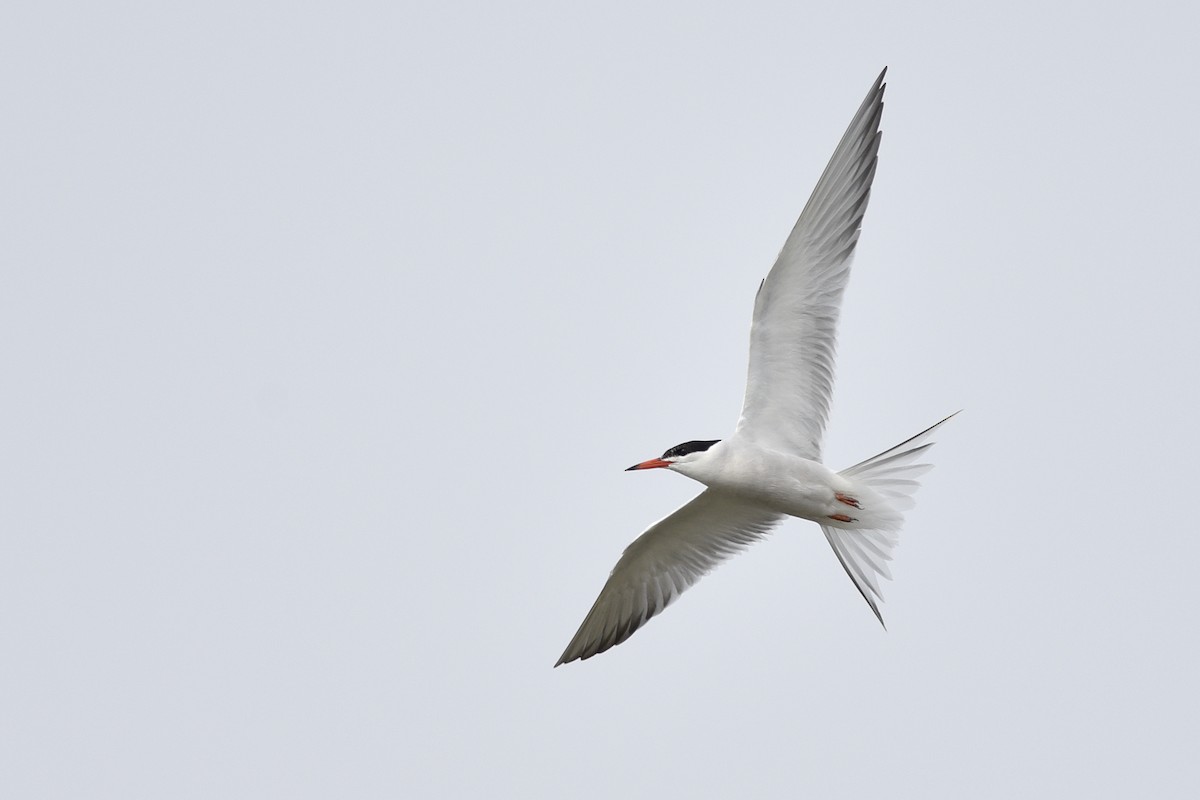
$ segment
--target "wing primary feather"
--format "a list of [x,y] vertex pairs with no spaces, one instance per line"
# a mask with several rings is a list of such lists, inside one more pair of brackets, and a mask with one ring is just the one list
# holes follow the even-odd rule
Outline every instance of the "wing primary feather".
[[737,433],[763,446],[818,460],[832,392],[836,333],[840,305],[876,172],[881,138],[885,70],[881,72],[846,129],[756,297],[745,400]]
[[682,593],[718,564],[764,536],[780,519],[781,515],[709,488],[680,509],[654,525],[627,547],[583,622],[555,666],[571,661],[589,658],[625,641],[643,625],[666,608]]

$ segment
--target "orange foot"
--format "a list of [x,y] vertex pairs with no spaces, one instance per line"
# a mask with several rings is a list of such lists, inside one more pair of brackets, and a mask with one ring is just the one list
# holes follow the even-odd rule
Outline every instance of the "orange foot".
[[861,508],[859,501],[855,498],[839,492],[835,494],[835,499],[847,505],[857,508]]
[[833,515],[829,515],[829,518],[838,521],[847,523],[857,521],[856,519],[844,514],[837,514]]

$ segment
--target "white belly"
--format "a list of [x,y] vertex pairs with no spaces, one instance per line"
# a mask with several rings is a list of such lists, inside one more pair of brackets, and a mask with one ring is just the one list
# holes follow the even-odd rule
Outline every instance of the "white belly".
[[841,512],[834,493],[846,490],[846,480],[821,464],[804,458],[731,442],[703,471],[679,470],[712,488],[737,494],[782,514],[828,523],[829,515]]

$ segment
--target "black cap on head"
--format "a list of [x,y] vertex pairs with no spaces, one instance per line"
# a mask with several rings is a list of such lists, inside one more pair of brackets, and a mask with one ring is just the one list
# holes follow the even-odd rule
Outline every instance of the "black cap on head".
[[661,458],[665,460],[674,457],[680,457],[695,452],[700,452],[705,451],[721,440],[696,440],[683,443],[668,449]]

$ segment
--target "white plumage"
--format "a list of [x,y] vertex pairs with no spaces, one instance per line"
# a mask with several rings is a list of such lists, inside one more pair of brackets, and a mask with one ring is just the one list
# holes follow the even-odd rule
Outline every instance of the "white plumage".
[[685,443],[630,469],[669,468],[707,485],[706,491],[650,528],[627,547],[585,619],[556,665],[592,656],[622,642],[719,563],[764,536],[788,515],[817,521],[849,576],[881,622],[878,576],[891,577],[887,567],[919,476],[931,467],[919,461],[939,423],[894,448],[838,473],[818,463],[832,393],[836,329],[840,305],[877,164],[885,69],[857,111],[755,299],[746,395],[736,431],[728,440]]

